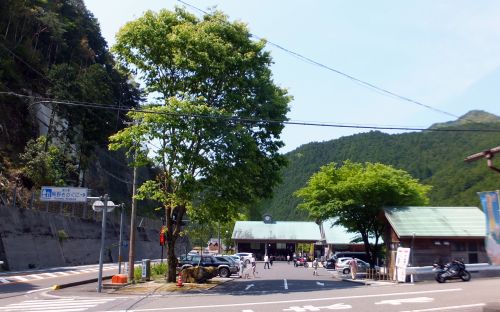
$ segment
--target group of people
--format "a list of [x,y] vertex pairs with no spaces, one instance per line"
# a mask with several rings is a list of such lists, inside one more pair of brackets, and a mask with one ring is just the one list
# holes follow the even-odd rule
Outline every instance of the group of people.
[[[250,257],[252,258],[248,260],[242,258],[239,263],[239,277],[247,279],[252,275],[254,279],[258,273],[256,270],[256,264],[255,257]],[[264,257],[264,269],[270,269],[273,264],[273,257],[271,257],[266,254]],[[318,272],[319,262],[316,258],[312,263],[313,275],[318,276]],[[290,262],[290,256],[287,256],[287,261],[289,265]]]
[[248,259],[241,258],[239,264],[239,277],[247,279],[250,278],[250,273],[255,279],[256,274],[258,273],[256,270],[256,264],[255,257],[250,257],[252,258]]

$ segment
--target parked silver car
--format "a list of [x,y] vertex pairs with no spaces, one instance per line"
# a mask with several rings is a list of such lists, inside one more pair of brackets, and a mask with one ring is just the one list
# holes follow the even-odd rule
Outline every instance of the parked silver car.
[[[336,265],[336,270],[343,273],[344,274],[349,274],[351,270],[350,266],[350,262],[353,258],[339,258],[340,261]],[[357,271],[361,273],[365,272],[370,268],[370,264],[360,259],[355,258],[357,263]]]

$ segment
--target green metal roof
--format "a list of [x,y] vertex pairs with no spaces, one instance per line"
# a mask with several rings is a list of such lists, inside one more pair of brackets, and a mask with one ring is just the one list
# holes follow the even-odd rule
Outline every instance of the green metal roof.
[[232,240],[256,240],[261,241],[270,240],[293,241],[308,241],[312,242],[319,241],[321,238],[319,227],[316,223],[312,222],[277,221],[272,223],[265,223],[262,221],[237,221],[234,228],[232,236]]
[[[337,218],[332,218],[324,221],[323,224],[323,228],[325,236],[326,242],[327,244],[336,245],[364,244],[362,242],[352,243],[353,240],[361,234],[348,232],[346,228],[340,225],[333,225]],[[375,240],[373,238],[369,238],[369,243],[375,243]],[[379,237],[378,243],[383,243],[383,237]]]
[[352,244],[351,241],[358,235],[355,233],[350,233],[342,226],[337,225],[333,225],[336,219],[328,219],[323,222],[323,228],[325,236],[326,242],[328,244],[343,245],[347,245]]
[[393,207],[384,209],[386,218],[394,230],[398,237],[432,237],[484,237],[486,232],[485,219],[484,213],[478,207]]

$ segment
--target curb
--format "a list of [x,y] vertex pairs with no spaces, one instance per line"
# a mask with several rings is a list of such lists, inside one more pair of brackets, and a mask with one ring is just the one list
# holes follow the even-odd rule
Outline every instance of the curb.
[[[343,278],[340,280],[347,282],[355,283],[370,286],[386,286],[395,285],[398,283],[392,282],[387,282],[381,281],[357,279],[355,280],[347,278]],[[408,283],[406,284],[410,284],[412,283]]]
[[[57,290],[70,287],[78,286],[90,283],[98,282],[98,278],[94,278],[92,279],[84,280],[80,281],[67,283],[63,284],[57,284],[52,286],[52,290]],[[112,278],[112,276],[105,276],[101,279],[104,280],[108,280]]]

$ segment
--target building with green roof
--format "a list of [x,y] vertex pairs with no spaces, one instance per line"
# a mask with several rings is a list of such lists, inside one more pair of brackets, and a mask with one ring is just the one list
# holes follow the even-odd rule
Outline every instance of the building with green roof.
[[[362,245],[356,243],[354,248],[351,242],[355,235],[347,233],[344,227],[338,226],[332,226],[334,221],[328,220],[319,225],[315,222],[299,221],[273,221],[270,215],[265,215],[263,221],[236,221],[232,236],[237,252],[251,252],[256,254],[257,259],[261,259],[266,252],[279,260],[285,260],[287,255],[291,257],[295,254],[305,253],[312,257],[328,256],[335,250],[363,251]],[[298,243],[314,244],[314,255],[309,254],[309,250],[298,250]]]
[[484,212],[476,207],[393,207],[383,209],[387,222],[386,245],[392,259],[394,257],[398,246],[411,248],[410,263],[415,266],[430,265],[438,260],[447,261],[457,258],[461,258],[467,263],[480,263],[489,262],[484,246],[486,227]]

